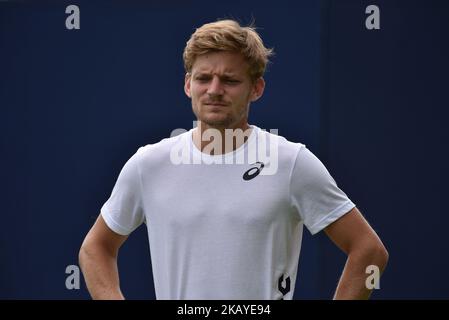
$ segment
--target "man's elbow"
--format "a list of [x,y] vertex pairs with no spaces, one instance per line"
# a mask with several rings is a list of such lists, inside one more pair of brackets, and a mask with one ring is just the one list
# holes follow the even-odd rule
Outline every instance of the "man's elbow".
[[388,251],[385,247],[382,242],[379,241],[372,246],[371,247],[369,251],[370,256],[370,260],[372,260],[379,268],[382,272],[386,267],[389,259],[389,255]]
[[96,247],[94,244],[89,242],[85,240],[81,246],[78,253],[78,259],[79,265],[82,271],[83,271],[88,264],[90,260],[94,259],[94,256],[95,258],[97,252]]
[[80,248],[78,254],[78,262],[81,269],[82,270],[83,270],[85,265],[88,254],[88,249],[87,249],[85,244],[83,243]]

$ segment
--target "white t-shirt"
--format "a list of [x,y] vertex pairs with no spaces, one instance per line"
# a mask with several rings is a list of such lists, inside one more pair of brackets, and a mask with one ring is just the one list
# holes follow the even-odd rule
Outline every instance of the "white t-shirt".
[[145,221],[147,225],[154,281],[157,299],[292,299],[295,285],[304,224],[313,235],[349,211],[355,206],[339,188],[322,163],[302,144],[289,142],[284,138],[252,126],[253,130],[247,141],[235,151],[224,155],[211,156],[201,152],[192,142],[192,130],[182,134],[139,149],[128,161],[123,168],[110,197],[100,211],[107,225],[118,234],[128,235]]

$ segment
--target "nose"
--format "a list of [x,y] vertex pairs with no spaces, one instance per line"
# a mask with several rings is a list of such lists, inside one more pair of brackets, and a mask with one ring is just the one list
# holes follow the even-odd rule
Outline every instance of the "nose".
[[218,76],[214,76],[211,81],[208,88],[207,93],[212,96],[219,96],[224,94],[224,92],[222,84],[219,77]]

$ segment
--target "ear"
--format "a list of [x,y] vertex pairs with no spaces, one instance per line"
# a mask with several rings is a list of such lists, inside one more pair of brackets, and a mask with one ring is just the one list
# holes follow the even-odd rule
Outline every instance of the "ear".
[[256,81],[253,85],[253,87],[251,95],[251,102],[253,102],[259,99],[263,94],[265,86],[265,82],[263,78],[261,77],[256,80]]
[[191,81],[191,75],[190,73],[186,73],[185,78],[184,90],[186,95],[190,98],[191,98],[190,85],[191,87],[190,79]]

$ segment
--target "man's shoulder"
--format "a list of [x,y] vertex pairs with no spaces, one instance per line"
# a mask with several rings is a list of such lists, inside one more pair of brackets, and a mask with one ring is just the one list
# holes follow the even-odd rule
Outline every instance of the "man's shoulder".
[[179,149],[186,145],[188,140],[189,132],[188,131],[172,137],[165,138],[155,143],[148,144],[139,148],[132,158],[135,158],[137,162],[141,163],[141,165],[145,164],[147,166],[155,166],[157,167],[166,165],[171,162],[171,155],[174,151]]
[[280,134],[278,129],[272,129],[268,130],[257,128],[258,132],[259,140],[263,141],[269,144],[276,146],[281,153],[295,154],[303,147],[306,145],[300,142],[295,142],[290,140],[284,136]]

